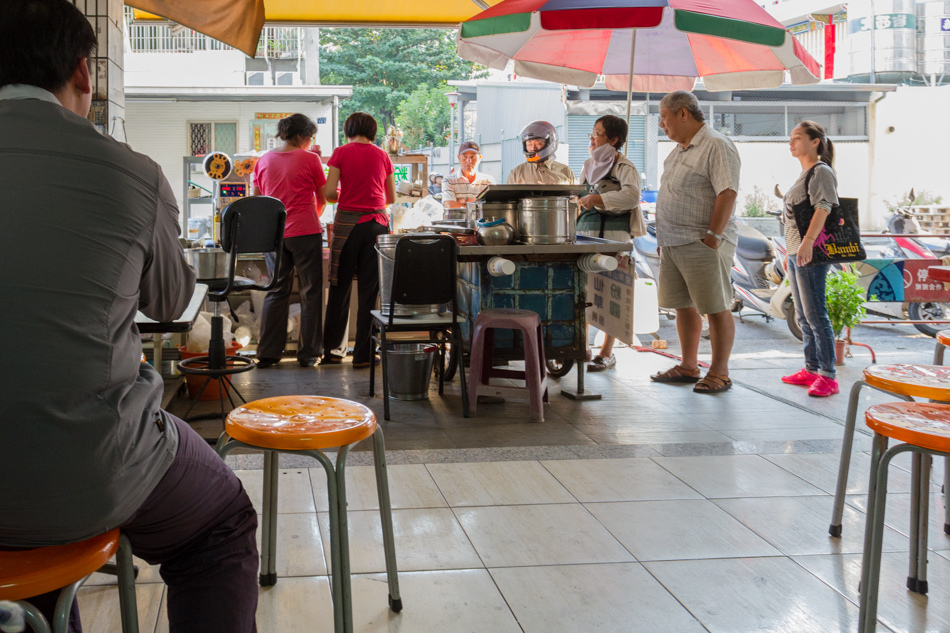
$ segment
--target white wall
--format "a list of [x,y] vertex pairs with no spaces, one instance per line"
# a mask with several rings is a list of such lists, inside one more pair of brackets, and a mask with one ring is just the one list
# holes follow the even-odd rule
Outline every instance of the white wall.
[[950,200],[950,119],[947,115],[950,104],[950,86],[934,87],[901,87],[894,93],[890,93],[876,105],[875,128],[875,159],[873,168],[872,203],[881,213],[885,212],[884,200],[895,200],[908,192],[911,187],[943,196],[944,204]]
[[[740,188],[735,211],[740,214],[745,205],[745,197],[753,192],[756,185],[770,196],[776,183],[784,193],[795,181],[801,173],[800,163],[790,155],[787,142],[740,142],[736,144],[741,159]],[[837,155],[835,163],[839,184],[839,194],[843,197],[858,197],[862,227],[869,229],[884,227],[884,214],[876,211],[868,202],[867,173],[869,165],[869,144],[864,142],[842,143],[835,145]],[[676,145],[671,141],[658,142],[659,172],[662,176],[663,162]]]
[[126,127],[128,143],[137,151],[144,153],[160,164],[174,191],[180,206],[182,199],[183,158],[189,151],[188,122],[237,122],[239,153],[251,150],[250,123],[258,112],[303,113],[315,121],[320,117],[326,117],[328,123],[319,125],[314,143],[321,146],[324,156],[329,156],[332,151],[332,105],[319,105],[312,102],[144,102],[126,99]]
[[222,51],[197,51],[190,53],[125,53],[125,86],[191,87],[196,86],[207,86],[224,87],[245,85],[245,64],[246,56],[243,52],[235,50]]

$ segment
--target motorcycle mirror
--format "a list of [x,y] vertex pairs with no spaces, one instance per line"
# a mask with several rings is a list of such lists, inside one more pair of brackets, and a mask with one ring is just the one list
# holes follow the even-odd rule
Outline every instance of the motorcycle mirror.
[[913,188],[912,187],[909,193],[909,206],[913,205],[916,198],[915,192]]
[[778,184],[776,184],[774,188],[773,192],[775,196],[781,199],[784,199],[784,195],[781,191]]

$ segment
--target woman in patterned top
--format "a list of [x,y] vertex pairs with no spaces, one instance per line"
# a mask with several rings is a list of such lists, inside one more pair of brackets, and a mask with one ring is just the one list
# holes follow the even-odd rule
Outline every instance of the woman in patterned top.
[[[826,277],[829,265],[810,265],[815,241],[819,236],[832,207],[838,203],[836,174],[833,169],[834,148],[823,127],[813,121],[802,121],[792,132],[790,138],[790,152],[801,163],[802,171],[797,180],[784,197],[784,217],[786,244],[789,253],[786,263],[798,322],[802,330],[805,361],[805,368],[792,375],[782,377],[782,381],[788,384],[807,386],[809,396],[826,397],[839,393],[839,387],[836,378],[834,337],[825,299]],[[807,201],[816,210],[805,235],[800,235],[793,213],[793,207]]]

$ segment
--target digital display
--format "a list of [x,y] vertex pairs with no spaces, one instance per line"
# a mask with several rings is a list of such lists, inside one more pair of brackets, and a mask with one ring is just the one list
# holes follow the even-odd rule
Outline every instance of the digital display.
[[247,194],[247,185],[244,183],[220,183],[219,185],[220,197],[245,197]]

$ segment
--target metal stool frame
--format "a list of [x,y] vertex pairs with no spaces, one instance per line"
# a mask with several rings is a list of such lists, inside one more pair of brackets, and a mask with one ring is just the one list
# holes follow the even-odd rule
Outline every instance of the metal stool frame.
[[[260,586],[276,585],[276,553],[279,461],[277,453],[284,453],[309,455],[319,461],[327,474],[331,552],[331,596],[334,613],[334,629],[336,633],[353,633],[353,626],[345,478],[345,463],[352,444],[339,447],[335,468],[329,457],[321,450],[300,450],[264,448],[235,440],[224,431],[218,439],[216,451],[223,460],[232,449],[241,448],[263,451],[265,456],[263,472],[264,480],[262,518]],[[384,434],[378,424],[373,435],[373,451],[389,589],[389,606],[395,612],[402,611],[402,602],[399,591],[390,498],[386,466]]]
[[[924,500],[929,500],[929,479],[932,456],[950,457],[950,453],[936,451],[903,442],[888,449],[889,437],[875,433],[873,446],[869,486],[867,514],[859,593],[859,633],[875,633],[877,624],[877,608],[886,501],[888,466],[895,456],[904,452],[914,452],[914,467],[918,476],[913,480],[912,494],[911,525],[916,528],[916,534],[911,537],[911,557],[908,589],[923,594],[927,593],[926,566],[928,515],[929,503],[919,503],[922,494]],[[911,585],[911,575],[916,576],[917,589]]]
[[[121,626],[122,633],[139,633],[137,607],[135,592],[135,574],[130,543],[125,535],[120,533],[115,565],[113,570],[111,564],[99,571],[116,574],[118,579]],[[79,589],[89,577],[86,576],[62,588],[54,612],[52,626],[39,610],[26,600],[13,601],[24,609],[24,619],[35,633],[67,633],[72,604]]]

